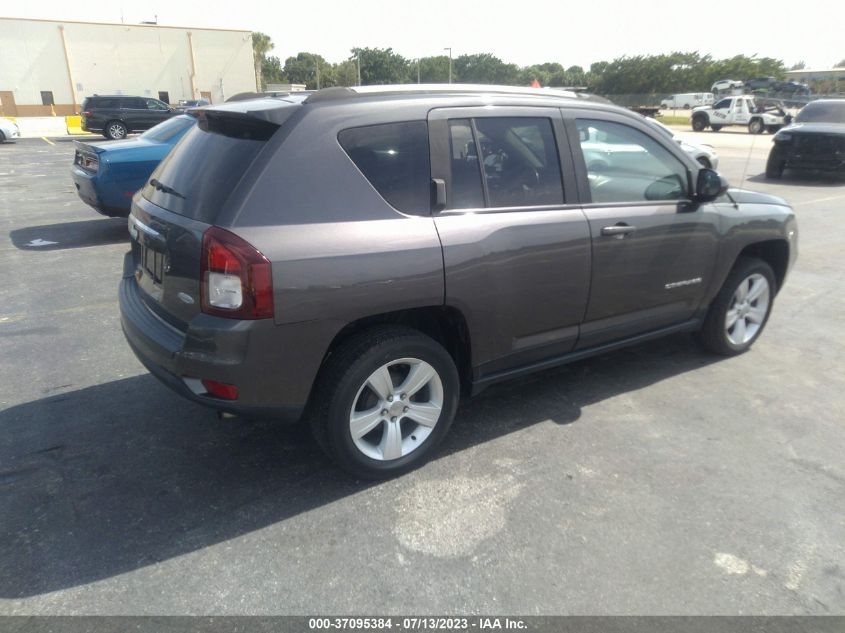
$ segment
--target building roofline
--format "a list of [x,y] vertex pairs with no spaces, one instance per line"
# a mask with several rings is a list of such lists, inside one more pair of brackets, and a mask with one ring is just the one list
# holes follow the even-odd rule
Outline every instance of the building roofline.
[[0,20],[38,22],[42,22],[60,24],[77,24],[99,26],[143,27],[152,28],[159,28],[196,31],[215,31],[245,33],[252,33],[251,29],[234,29],[192,26],[184,26],[153,24],[133,23],[99,22],[73,20],[29,18],[0,16]]

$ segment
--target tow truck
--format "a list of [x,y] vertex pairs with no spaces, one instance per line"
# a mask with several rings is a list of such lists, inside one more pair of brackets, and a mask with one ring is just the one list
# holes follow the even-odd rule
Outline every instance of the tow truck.
[[693,130],[699,132],[709,127],[714,131],[718,131],[726,126],[737,125],[747,125],[749,132],[753,134],[761,134],[765,132],[773,133],[791,122],[792,117],[786,113],[782,103],[777,102],[757,100],[753,96],[741,95],[723,98],[713,106],[703,106],[694,108],[691,119]]

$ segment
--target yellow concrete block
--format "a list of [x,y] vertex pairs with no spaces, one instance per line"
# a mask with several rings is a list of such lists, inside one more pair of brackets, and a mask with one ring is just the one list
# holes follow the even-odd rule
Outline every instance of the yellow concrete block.
[[81,127],[81,116],[66,116],[67,133],[71,135],[86,135],[90,133],[85,131]]

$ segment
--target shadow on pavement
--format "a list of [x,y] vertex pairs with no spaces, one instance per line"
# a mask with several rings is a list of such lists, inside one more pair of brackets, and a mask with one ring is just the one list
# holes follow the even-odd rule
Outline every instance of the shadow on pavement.
[[98,219],[28,227],[14,230],[10,232],[10,237],[15,247],[22,250],[33,250],[50,251],[113,244],[123,242],[129,243],[129,236],[126,218],[103,218]]
[[[0,571],[0,599],[32,596],[97,581],[201,549],[278,522],[380,484],[354,480],[330,464],[315,445],[305,425],[285,426],[272,421],[218,420],[215,413],[177,397],[147,374],[17,405],[0,412]],[[564,426],[578,421],[583,407],[707,365],[716,358],[701,354],[688,336],[676,336],[645,346],[638,346],[493,387],[460,408],[454,427],[436,454],[435,460],[546,420]]]
[[814,187],[824,188],[825,187],[837,187],[845,185],[845,173],[805,171],[801,171],[786,169],[781,178],[775,179],[766,178],[765,173],[763,173],[745,179],[749,182],[762,183],[775,186],[791,186]]

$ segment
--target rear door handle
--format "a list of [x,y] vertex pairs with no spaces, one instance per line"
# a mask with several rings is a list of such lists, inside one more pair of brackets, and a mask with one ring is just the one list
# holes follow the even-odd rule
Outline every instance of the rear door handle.
[[618,224],[616,225],[608,226],[601,228],[601,236],[610,236],[623,237],[636,231],[636,227],[625,224]]

